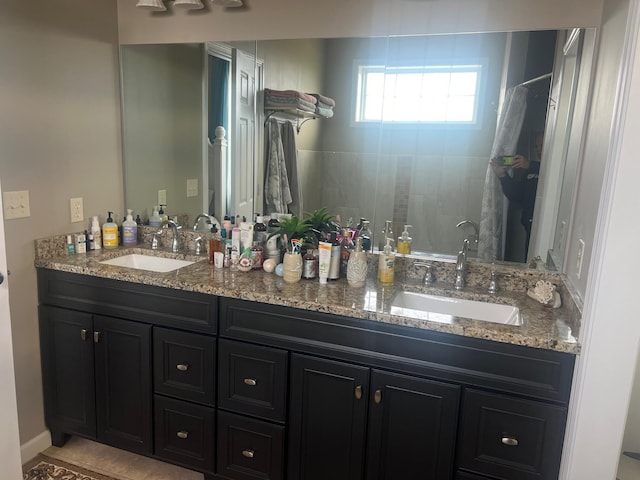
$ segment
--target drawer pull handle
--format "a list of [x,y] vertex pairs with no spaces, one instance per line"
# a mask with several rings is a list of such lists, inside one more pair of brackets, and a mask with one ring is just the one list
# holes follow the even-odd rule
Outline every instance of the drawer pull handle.
[[87,337],[87,333],[88,333],[86,329],[82,329],[80,333],[81,333],[81,339],[82,341],[86,341]]
[[177,364],[176,366],[177,370],[182,371],[187,371],[189,367],[189,365],[187,364]]
[[506,437],[502,437],[501,442],[502,440],[502,444],[509,446],[517,446],[519,443],[517,439],[512,437],[508,437],[504,436]]
[[362,398],[362,386],[358,385],[355,389],[355,397],[358,401],[359,400]]
[[242,451],[242,455],[247,458],[254,458],[254,451],[252,450],[246,449]]
[[101,333],[97,331],[94,331],[93,336],[93,340],[96,344],[100,342]]
[[177,437],[181,439],[187,439],[188,437],[189,432],[185,431],[178,431],[177,433]]
[[245,384],[249,386],[255,386],[257,385],[257,381],[255,379],[249,378],[245,378],[244,381]]
[[381,390],[379,389],[377,389],[374,394],[374,401],[376,404],[380,404],[382,400]]

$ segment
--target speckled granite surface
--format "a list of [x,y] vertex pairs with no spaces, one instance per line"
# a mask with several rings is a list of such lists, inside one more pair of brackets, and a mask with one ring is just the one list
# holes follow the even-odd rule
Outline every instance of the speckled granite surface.
[[[360,318],[376,321],[461,335],[576,354],[580,351],[579,340],[580,310],[565,287],[559,275],[503,265],[495,265],[501,291],[492,295],[485,292],[491,266],[469,262],[468,287],[460,293],[452,288],[454,265],[450,259],[429,258],[429,263],[433,264],[437,282],[431,286],[422,285],[423,268],[413,266],[417,259],[397,257],[396,283],[391,286],[379,285],[375,278],[376,268],[370,268],[370,275],[364,287],[350,288],[344,278],[321,286],[317,280],[302,280],[295,284],[287,284],[278,276],[255,270],[247,273],[225,269],[218,269],[208,263],[208,255],[174,254],[160,250],[155,251],[142,247],[103,250],[73,255],[66,254],[63,235],[35,241],[35,267],[45,268],[125,281],[178,289]],[[442,321],[432,321],[391,314],[390,301],[399,290],[404,290],[519,306],[523,319],[523,326],[503,325],[450,316]],[[104,265],[100,261],[130,253],[143,253],[190,260],[196,262],[172,272],[161,273]],[[526,295],[526,291],[540,279],[548,280],[557,285],[563,301],[563,307],[556,309],[547,308]],[[194,240],[192,232],[181,232],[183,244],[188,244]],[[371,254],[370,265],[375,265],[377,256]]]

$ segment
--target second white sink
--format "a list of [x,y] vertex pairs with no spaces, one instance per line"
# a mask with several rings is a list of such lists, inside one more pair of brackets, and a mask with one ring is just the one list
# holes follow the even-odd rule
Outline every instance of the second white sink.
[[128,254],[108,260],[102,261],[99,263],[104,264],[130,268],[164,273],[176,270],[183,267],[193,264],[195,262],[162,257],[138,254]]
[[458,317],[488,322],[517,326],[522,325],[523,321],[518,308],[508,305],[431,295],[404,291],[400,291],[391,302],[390,314],[399,315],[431,321],[451,323]]

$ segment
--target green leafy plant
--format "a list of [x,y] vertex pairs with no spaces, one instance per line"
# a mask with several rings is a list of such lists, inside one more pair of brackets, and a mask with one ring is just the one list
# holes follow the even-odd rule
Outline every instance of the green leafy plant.
[[331,232],[339,232],[339,227],[335,221],[335,217],[328,214],[325,207],[323,207],[312,212],[305,212],[306,217],[305,220],[308,224],[313,235],[312,242],[316,245],[321,241],[326,241]]
[[287,252],[291,253],[292,251],[291,239],[298,239],[303,243],[313,236],[309,223],[305,220],[301,220],[295,216],[290,217],[292,218],[287,218],[280,220],[278,230],[272,233],[270,236],[276,235],[280,235],[282,242],[284,245]]

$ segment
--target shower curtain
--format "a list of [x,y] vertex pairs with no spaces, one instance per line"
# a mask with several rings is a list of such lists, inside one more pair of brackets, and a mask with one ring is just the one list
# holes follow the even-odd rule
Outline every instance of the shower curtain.
[[[489,164],[486,172],[482,203],[479,230],[478,257],[487,260],[498,260],[504,258],[504,241],[505,231],[504,224],[505,198],[501,188],[500,182]],[[501,155],[510,155],[515,153],[525,115],[528,89],[522,86],[514,86],[507,91],[498,122],[490,157],[491,158]]]
[[301,218],[303,213],[302,206],[302,194],[298,177],[297,152],[294,126],[289,122],[285,122],[281,129],[279,122],[275,119],[270,119],[267,124],[267,163],[264,188],[266,213],[291,213]]

